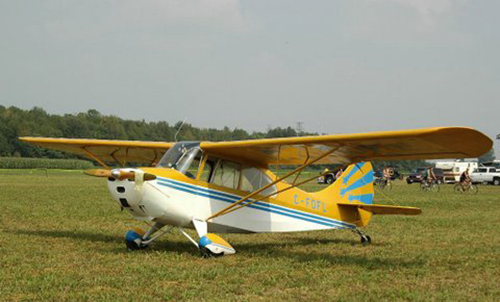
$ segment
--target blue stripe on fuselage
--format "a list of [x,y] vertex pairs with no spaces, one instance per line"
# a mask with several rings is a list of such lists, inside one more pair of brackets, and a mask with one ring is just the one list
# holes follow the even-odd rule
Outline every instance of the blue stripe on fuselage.
[[[257,209],[307,221],[319,224],[332,227],[352,228],[355,226],[343,222],[323,217],[320,217],[297,211],[267,203],[260,202],[256,202],[247,206],[250,208]],[[234,203],[242,198],[241,197],[217,191],[199,187],[179,182],[175,182],[169,179],[162,178],[158,178],[158,184],[196,195],[230,203]],[[241,204],[248,203],[245,202]]]

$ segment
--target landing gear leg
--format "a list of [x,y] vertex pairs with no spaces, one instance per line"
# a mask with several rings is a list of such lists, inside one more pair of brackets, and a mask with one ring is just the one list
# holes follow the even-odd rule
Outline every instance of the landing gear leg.
[[141,229],[135,228],[127,232],[125,238],[127,248],[131,251],[141,249],[148,247],[150,243],[151,243],[161,236],[169,232],[172,227],[170,226],[166,229],[160,233],[155,236],[151,236],[160,230],[166,225],[156,222],[146,233]]
[[352,231],[360,236],[360,238],[361,244],[366,245],[372,244],[371,243],[371,237],[368,235],[367,235],[359,229],[355,228],[357,229],[353,229]]

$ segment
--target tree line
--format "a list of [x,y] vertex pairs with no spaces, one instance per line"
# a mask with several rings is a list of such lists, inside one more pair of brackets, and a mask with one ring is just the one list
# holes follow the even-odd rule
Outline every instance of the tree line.
[[[14,107],[5,107],[0,105],[0,156],[7,157],[36,157],[59,158],[71,158],[75,156],[57,151],[37,148],[17,140],[19,136],[27,136],[109,139],[128,140],[163,141],[170,142],[175,141],[175,134],[181,126],[182,122],[171,124],[165,121],[153,122],[147,122],[143,120],[129,120],[110,115],[104,115],[93,109],[83,113],[59,115],[47,113],[44,109],[37,107],[28,110],[24,110]],[[278,127],[269,129],[265,132],[248,132],[242,129],[225,127],[221,129],[209,128],[198,128],[188,123],[184,123],[176,140],[191,141],[223,141],[310,135],[314,135],[317,133],[300,132],[291,127],[282,128]]]
[[[0,157],[31,157],[54,158],[75,158],[75,155],[47,149],[37,148],[17,140],[18,136],[33,136],[79,138],[161,141],[175,141],[175,136],[182,123],[170,124],[164,121],[150,122],[143,120],[129,120],[110,115],[104,115],[93,109],[81,113],[60,115],[47,113],[44,109],[37,107],[27,110],[14,107],[5,107],[0,105]],[[221,129],[209,128],[198,128],[188,123],[184,123],[176,139],[187,141],[198,141],[202,140],[215,141],[224,141],[265,138],[288,137],[308,135],[318,135],[313,133],[298,131],[292,127],[282,127],[271,128],[264,132],[248,132],[242,129],[225,127]],[[402,170],[408,171],[418,166],[429,165],[422,161],[392,161],[388,162],[374,162],[376,170],[388,165],[397,167]]]

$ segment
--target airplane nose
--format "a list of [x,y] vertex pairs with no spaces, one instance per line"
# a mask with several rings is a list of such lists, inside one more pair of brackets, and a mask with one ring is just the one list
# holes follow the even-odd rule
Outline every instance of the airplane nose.
[[142,190],[137,190],[135,182],[127,179],[121,180],[113,177],[108,179],[108,188],[114,199],[118,201],[123,208],[131,209],[139,205],[142,199]]

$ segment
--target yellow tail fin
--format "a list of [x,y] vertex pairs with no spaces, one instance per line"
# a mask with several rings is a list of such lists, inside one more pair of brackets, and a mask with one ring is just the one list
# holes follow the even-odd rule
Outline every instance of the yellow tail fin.
[[328,187],[321,191],[316,193],[317,198],[325,201],[333,206],[337,206],[340,216],[343,221],[354,223],[359,226],[363,226],[368,223],[372,216],[372,212],[356,208],[342,207],[338,206],[339,203],[350,204],[360,204],[369,205],[373,203],[374,192],[373,183],[374,178],[372,165],[368,162],[362,162],[356,164],[350,165],[336,181]]

